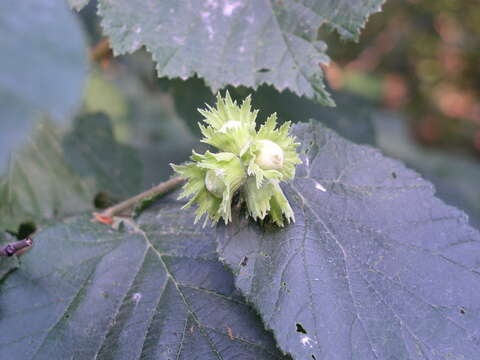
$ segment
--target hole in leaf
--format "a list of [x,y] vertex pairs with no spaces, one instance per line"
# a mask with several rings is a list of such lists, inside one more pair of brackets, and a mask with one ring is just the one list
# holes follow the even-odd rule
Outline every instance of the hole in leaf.
[[272,70],[267,68],[264,68],[260,69],[256,72],[261,73],[266,73],[271,71]]
[[307,332],[300,323],[296,323],[296,331],[300,333],[307,334]]
[[463,315],[467,314],[466,313],[465,309],[461,308],[460,309],[460,313]]
[[30,221],[26,221],[26,222],[21,223],[18,228],[18,230],[16,236],[19,240],[24,239],[28,237],[36,231],[36,226],[34,222]]
[[246,255],[242,260],[240,264],[242,266],[246,266],[248,261],[248,257]]
[[396,172],[392,172],[391,175],[394,180],[395,178],[396,180],[397,176]]
[[100,192],[95,195],[94,200],[94,204],[95,208],[99,209],[103,209],[107,208],[115,203],[114,199],[111,198],[110,195],[105,192]]

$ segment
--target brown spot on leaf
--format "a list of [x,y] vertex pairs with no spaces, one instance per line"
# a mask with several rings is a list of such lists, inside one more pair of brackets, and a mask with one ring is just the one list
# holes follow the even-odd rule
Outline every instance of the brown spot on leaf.
[[235,338],[233,334],[233,332],[231,328],[229,327],[227,327],[227,332],[230,339],[230,340],[234,340]]

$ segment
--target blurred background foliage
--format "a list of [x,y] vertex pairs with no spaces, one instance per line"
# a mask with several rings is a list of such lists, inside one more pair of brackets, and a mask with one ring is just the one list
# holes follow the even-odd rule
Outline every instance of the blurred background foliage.
[[422,144],[456,150],[461,149],[480,155],[480,70],[479,66],[480,44],[480,11],[479,2],[475,0],[456,1],[452,0],[403,0],[386,2],[382,13],[372,16],[361,36],[360,43],[347,46],[331,33],[329,54],[335,61],[326,69],[331,87],[337,90],[347,90],[369,99],[391,110],[397,110],[407,114],[412,135]]

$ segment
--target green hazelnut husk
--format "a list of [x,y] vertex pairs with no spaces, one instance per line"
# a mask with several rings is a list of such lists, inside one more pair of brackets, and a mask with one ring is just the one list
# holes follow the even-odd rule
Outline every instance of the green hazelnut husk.
[[183,165],[172,165],[175,171],[187,180],[180,198],[191,198],[185,207],[197,204],[196,221],[205,214],[214,224],[222,219],[227,223],[232,220],[231,211],[232,200],[236,192],[240,194],[239,200],[246,204],[247,213],[256,220],[263,220],[267,217],[279,226],[284,226],[285,222],[295,221],[293,211],[280,186],[281,182],[293,179],[295,175],[295,166],[301,162],[296,152],[296,148],[299,144],[295,142],[295,138],[289,135],[290,123],[287,122],[278,127],[276,114],[272,114],[257,132],[255,120],[259,110],[251,110],[251,100],[248,96],[240,106],[226,93],[224,98],[218,93],[216,108],[208,107],[204,110],[199,110],[204,117],[204,124],[200,126],[203,136],[202,141],[220,150],[217,154],[208,151],[204,154],[193,153],[191,161]]

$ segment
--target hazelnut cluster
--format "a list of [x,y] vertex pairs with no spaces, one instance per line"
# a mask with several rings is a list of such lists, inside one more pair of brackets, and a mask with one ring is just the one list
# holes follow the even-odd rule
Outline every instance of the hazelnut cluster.
[[227,93],[223,99],[218,93],[216,108],[198,109],[204,117],[203,124],[199,124],[203,137],[202,141],[220,150],[217,154],[207,151],[204,155],[193,152],[190,161],[182,165],[172,165],[174,171],[187,180],[184,186],[180,198],[191,198],[185,207],[197,204],[196,222],[206,213],[204,226],[209,218],[214,225],[222,217],[227,224],[232,219],[231,210],[233,196],[238,193],[240,201],[245,202],[248,214],[255,219],[265,219],[268,215],[273,222],[279,226],[284,226],[284,218],[287,222],[294,221],[294,215],[288,201],[279,185],[281,181],[293,179],[295,175],[295,166],[301,162],[295,149],[299,145],[289,133],[291,123],[287,122],[278,127],[276,114],[272,114],[260,128],[256,131],[256,118],[259,110],[251,111],[251,97],[247,97],[240,106]]

